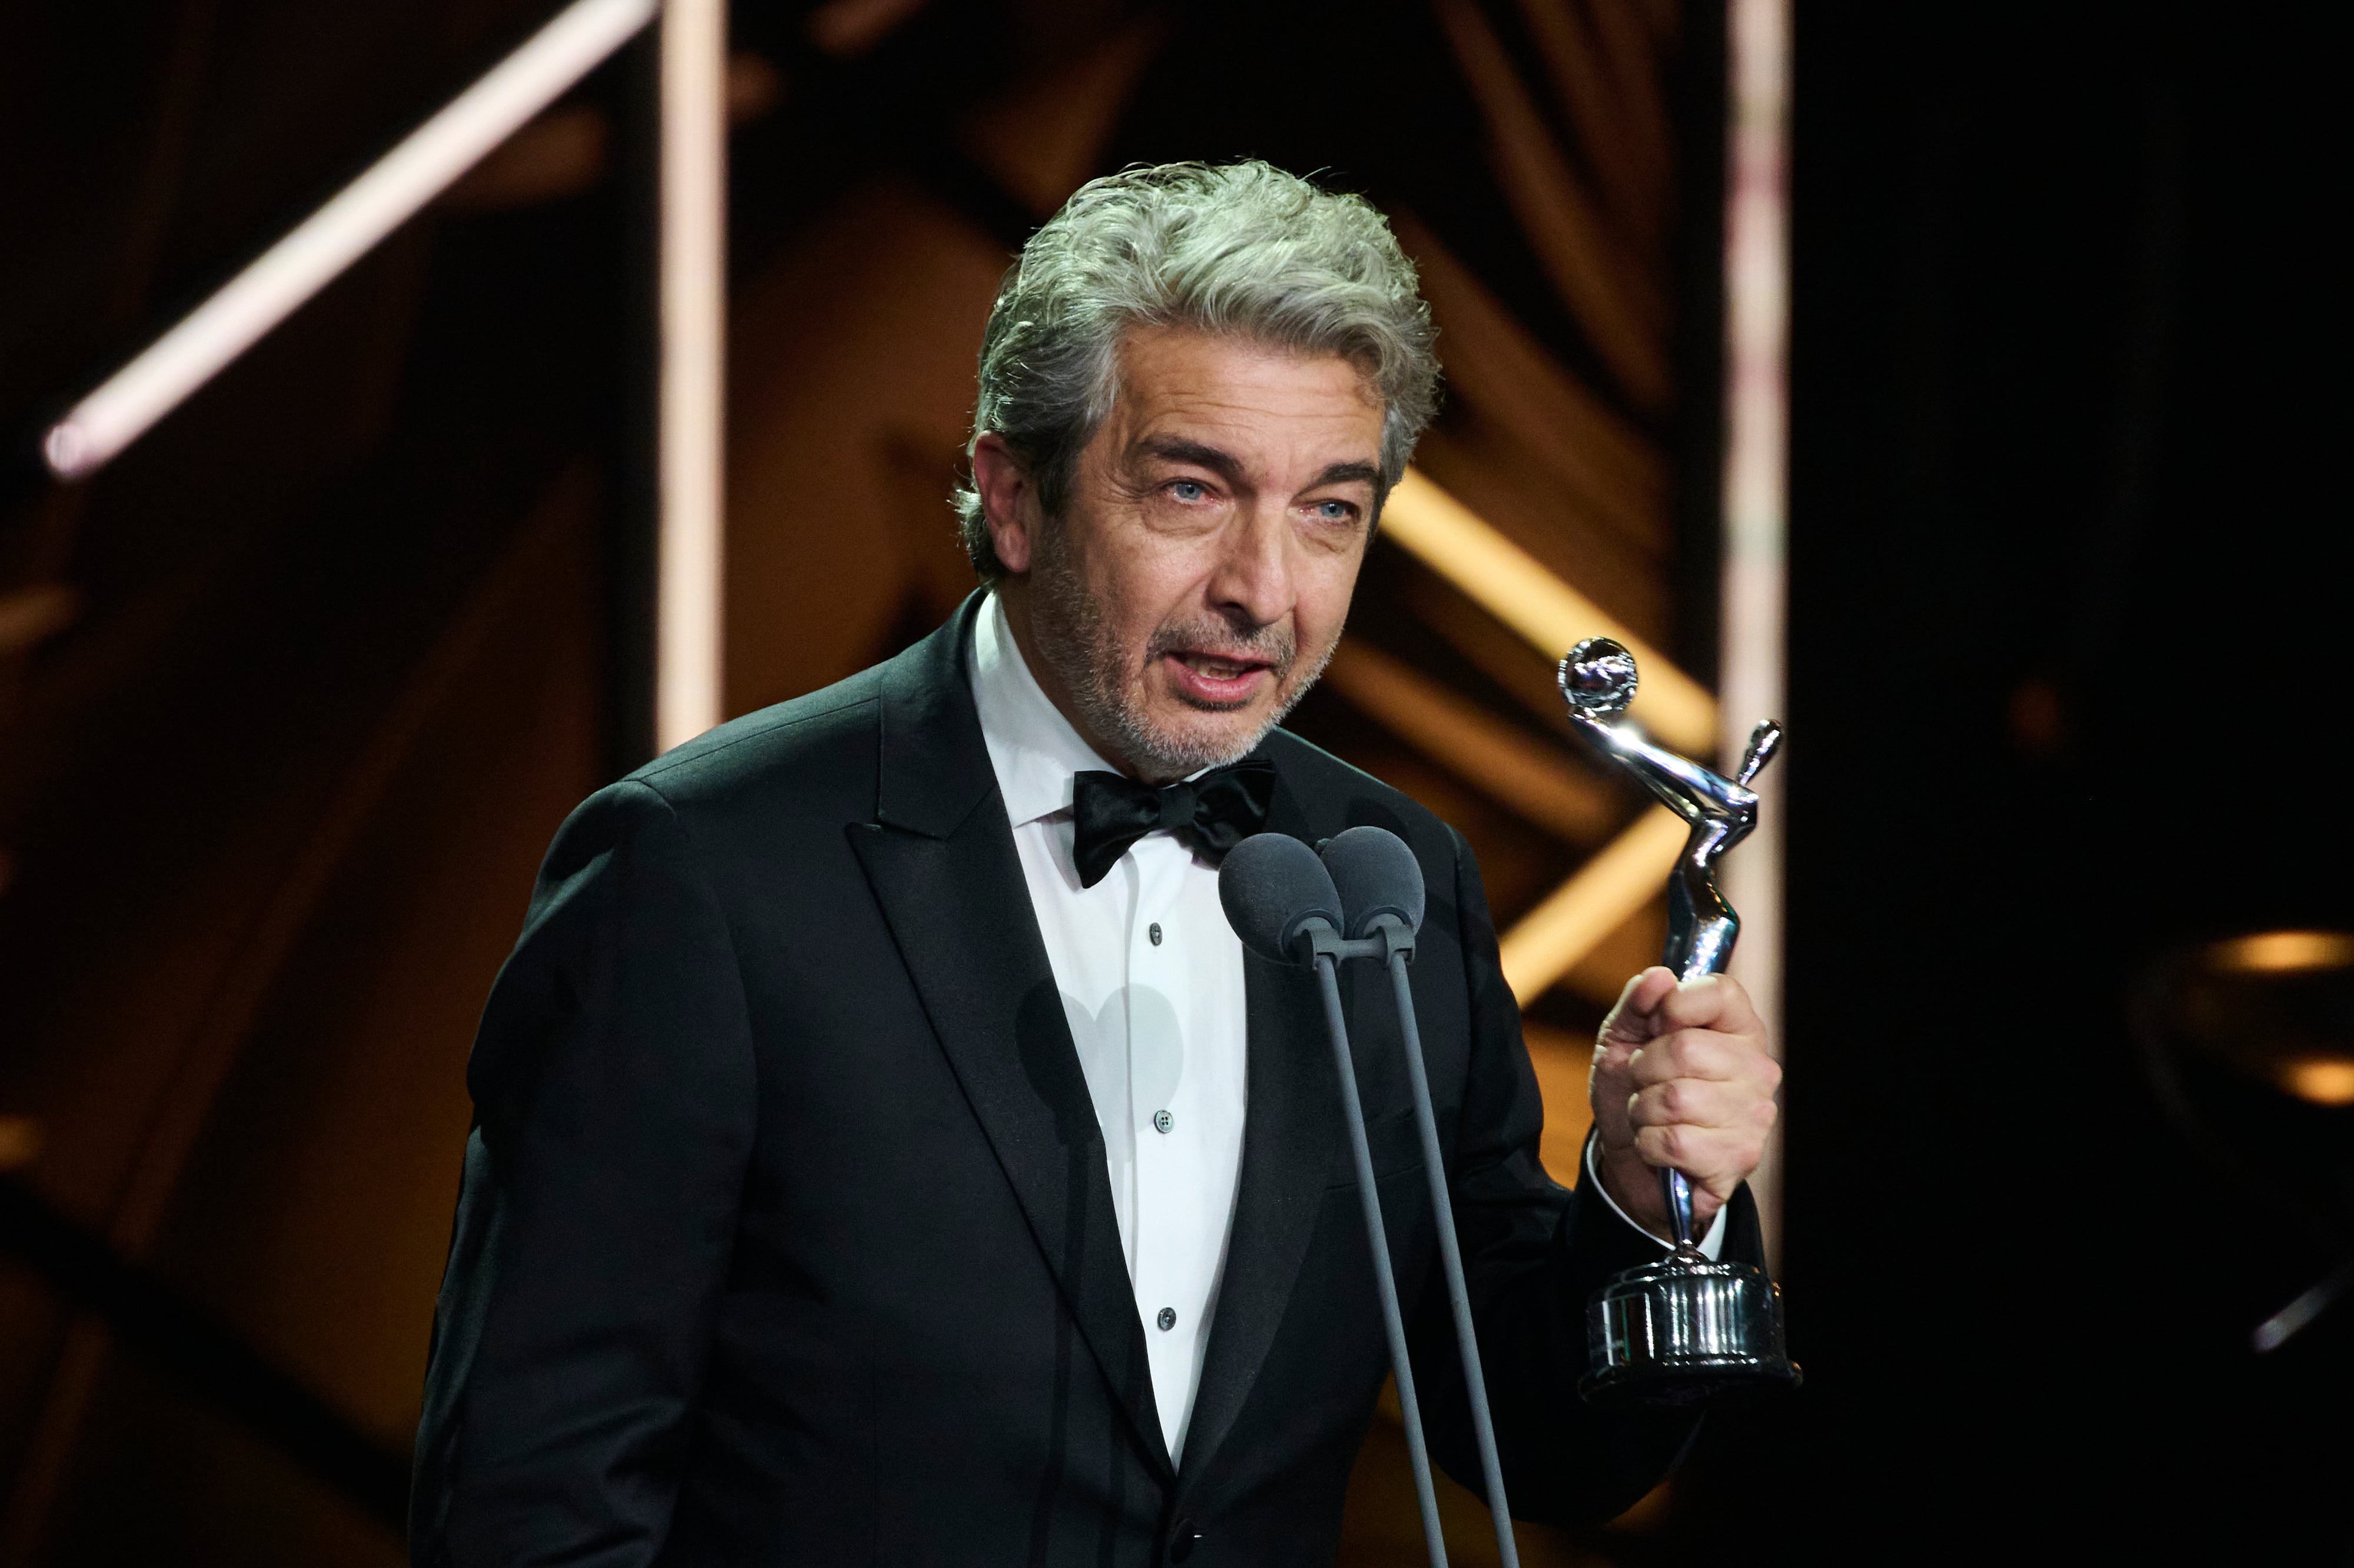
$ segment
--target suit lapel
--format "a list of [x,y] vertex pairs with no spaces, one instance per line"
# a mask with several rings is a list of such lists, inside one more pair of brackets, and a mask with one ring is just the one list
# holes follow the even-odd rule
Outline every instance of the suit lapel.
[[[1321,1206],[1341,1121],[1332,1064],[1314,976],[1308,970],[1280,966],[1246,953],[1247,1091],[1244,1147],[1234,1224],[1204,1369],[1182,1454],[1181,1489],[1195,1484],[1231,1429],[1257,1381],[1288,1303]],[[1280,777],[1267,829],[1313,842],[1309,821]]]
[[1059,1284],[1072,1318],[1136,1427],[1140,1447],[1166,1479],[1172,1475],[1111,1197],[1102,1138],[1028,894],[963,672],[977,595],[956,618],[885,672],[877,821],[851,824],[847,831],[940,1044]]

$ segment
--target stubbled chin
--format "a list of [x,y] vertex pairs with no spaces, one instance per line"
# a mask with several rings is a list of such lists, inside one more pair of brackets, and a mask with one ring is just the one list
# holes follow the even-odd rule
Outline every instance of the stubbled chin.
[[1270,706],[1264,689],[1237,705],[1206,704],[1189,694],[1171,690],[1155,694],[1147,709],[1150,727],[1171,742],[1179,742],[1185,751],[1246,749],[1266,725]]

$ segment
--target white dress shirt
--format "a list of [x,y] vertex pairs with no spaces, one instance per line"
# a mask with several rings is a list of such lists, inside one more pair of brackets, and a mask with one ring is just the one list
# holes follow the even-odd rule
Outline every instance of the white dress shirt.
[[[1155,1398],[1171,1457],[1182,1454],[1225,1261],[1238,1182],[1246,1105],[1246,1013],[1243,948],[1223,915],[1216,867],[1162,830],[1140,837],[1094,887],[1082,887],[1072,858],[1074,780],[1079,771],[1119,771],[1095,753],[1038,685],[1013,640],[1001,602],[992,593],[975,620],[970,686],[1034,912],[1101,1130],[1119,1231],[1146,1340]],[[1724,1227],[1721,1213],[1703,1245],[1715,1257]]]
[[1179,1456],[1192,1412],[1225,1256],[1238,1182],[1246,1110],[1246,1022],[1243,950],[1222,913],[1216,868],[1164,831],[1140,838],[1093,887],[1082,887],[1072,860],[1074,777],[1082,770],[1118,772],[1081,738],[1037,683],[1013,641],[1000,601],[992,594],[975,622],[971,690],[1035,913],[1102,1132],[1118,1226],[1148,1349],[1154,1394],[1170,1455]]

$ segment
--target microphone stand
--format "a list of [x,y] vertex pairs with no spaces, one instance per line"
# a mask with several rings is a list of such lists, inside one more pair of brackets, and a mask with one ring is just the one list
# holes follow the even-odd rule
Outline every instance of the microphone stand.
[[1441,1262],[1452,1311],[1483,1479],[1502,1568],[1520,1568],[1451,1204],[1451,1200],[1407,973],[1415,938],[1394,916],[1382,916],[1376,923],[1376,938],[1384,946],[1399,1021],[1434,1213]]
[[[1299,841],[1267,832],[1245,839],[1230,853],[1220,872],[1220,896],[1230,924],[1248,948],[1279,963],[1306,964],[1316,975],[1335,1066],[1428,1555],[1432,1568],[1446,1568],[1447,1557],[1406,1337],[1338,981],[1340,963],[1353,959],[1377,959],[1387,968],[1399,1022],[1439,1251],[1466,1381],[1465,1391],[1503,1568],[1518,1568],[1518,1559],[1452,1210],[1452,1201],[1406,970],[1425,905],[1421,874],[1403,841],[1379,829],[1361,826],[1312,851]],[[1343,937],[1341,891],[1324,860],[1341,854],[1355,908],[1346,923],[1363,936]]]
[[[1385,936],[1348,942],[1320,920],[1304,932],[1320,990],[1334,1058],[1406,1439],[1431,1568],[1446,1568],[1447,1558],[1405,1336],[1337,980],[1339,959],[1376,954],[1388,945]],[[1416,1052],[1418,1111],[1428,1128],[1427,1097]],[[1486,1434],[1484,1395],[1475,1393],[1482,1433]],[[1449,1275],[1451,1288],[1460,1291],[1459,1262]],[[1450,1223],[1441,1232],[1450,1245],[1454,1239]],[[1426,1159],[1435,1141],[1426,1130]],[[1490,1438],[1482,1454],[1493,1450]]]
[[1384,960],[1392,982],[1435,1219],[1441,1265],[1452,1312],[1485,1490],[1503,1568],[1520,1567],[1451,1203],[1451,1199],[1407,973],[1416,937],[1401,919],[1384,915],[1367,937],[1349,941],[1321,924],[1304,932],[1320,982],[1352,1150],[1429,1555],[1435,1568],[1445,1568],[1446,1559],[1430,1469],[1363,1115],[1337,980],[1338,962],[1360,958]]

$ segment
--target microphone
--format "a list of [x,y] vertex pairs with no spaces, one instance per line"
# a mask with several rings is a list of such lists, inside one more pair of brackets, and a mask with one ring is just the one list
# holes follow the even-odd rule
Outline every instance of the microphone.
[[1313,968],[1319,983],[1354,1163],[1360,1197],[1430,1563],[1437,1568],[1447,1563],[1434,1488],[1352,1059],[1337,981],[1337,963],[1349,945],[1341,936],[1343,903],[1324,862],[1305,842],[1268,832],[1246,838],[1226,853],[1220,868],[1219,896],[1230,925],[1247,949],[1281,965]]
[[1278,964],[1306,965],[1311,957],[1297,944],[1319,928],[1336,937],[1342,924],[1341,897],[1325,865],[1306,843],[1278,833],[1263,832],[1244,840],[1226,853],[1219,870],[1219,897],[1230,925],[1247,948]]
[[1395,834],[1375,826],[1358,826],[1325,842],[1320,852],[1320,862],[1335,886],[1345,916],[1341,926],[1346,936],[1357,939],[1373,935],[1380,921],[1385,917],[1396,921],[1409,936],[1418,931],[1426,906],[1425,885],[1420,867],[1407,845]]
[[1323,844],[1320,857],[1339,895],[1350,947],[1379,941],[1381,947],[1362,956],[1383,958],[1390,973],[1437,1230],[1441,1264],[1452,1312],[1486,1492],[1503,1568],[1518,1568],[1517,1552],[1451,1205],[1451,1201],[1406,969],[1426,907],[1426,886],[1419,863],[1402,838],[1368,824],[1347,830]]

